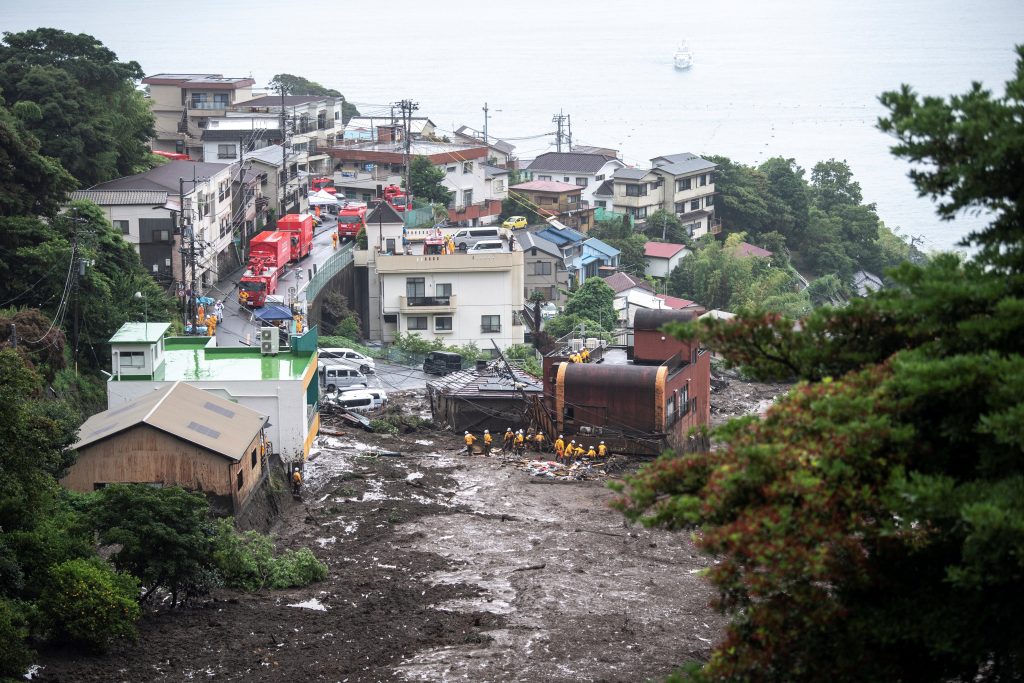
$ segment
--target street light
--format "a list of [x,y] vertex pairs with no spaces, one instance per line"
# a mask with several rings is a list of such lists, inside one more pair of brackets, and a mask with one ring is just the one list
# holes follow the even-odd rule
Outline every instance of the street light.
[[134,298],[143,300],[144,306],[144,323],[145,327],[144,334],[148,336],[148,302],[147,298],[143,295],[141,291],[136,291],[134,294]]

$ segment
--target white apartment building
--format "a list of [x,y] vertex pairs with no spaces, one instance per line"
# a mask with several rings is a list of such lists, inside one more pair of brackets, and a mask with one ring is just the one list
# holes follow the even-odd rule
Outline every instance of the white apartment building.
[[291,137],[291,150],[300,155],[299,171],[321,176],[329,172],[331,167],[329,151],[342,136],[343,126],[342,120],[343,98],[307,95],[267,95],[234,103],[226,114],[228,118],[244,118],[263,115],[280,117],[283,109],[287,132]]
[[387,204],[382,204],[367,217],[368,249],[355,252],[355,267],[366,269],[366,303],[363,318],[370,338],[387,343],[394,341],[397,334],[415,333],[428,340],[441,340],[448,346],[474,343],[484,351],[493,350],[492,339],[500,349],[524,342],[524,329],[520,317],[524,300],[524,255],[520,248],[511,253],[434,255],[404,254],[402,248],[402,219]]
[[279,116],[254,116],[238,117],[233,116],[221,118],[212,118],[207,121],[207,126],[202,132],[201,138],[203,143],[203,160],[212,163],[234,163],[251,151],[279,143],[282,139]]

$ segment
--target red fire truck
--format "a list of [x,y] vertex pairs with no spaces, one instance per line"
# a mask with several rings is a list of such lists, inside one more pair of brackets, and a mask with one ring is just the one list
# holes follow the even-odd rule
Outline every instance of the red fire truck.
[[275,294],[281,272],[290,259],[291,253],[290,234],[274,231],[256,234],[250,242],[250,254],[247,268],[239,283],[239,304],[254,308],[262,307],[265,303],[267,296]]
[[339,237],[343,239],[348,238],[354,239],[361,228],[365,228],[366,224],[365,220],[367,213],[367,205],[363,202],[346,202],[338,214],[337,229]]
[[313,216],[309,214],[287,214],[278,219],[276,229],[281,232],[288,233],[290,237],[291,247],[290,261],[297,262],[308,255],[312,249],[313,235]]
[[398,212],[404,212],[407,208],[411,209],[411,198],[400,186],[391,184],[385,187],[383,191],[385,200]]

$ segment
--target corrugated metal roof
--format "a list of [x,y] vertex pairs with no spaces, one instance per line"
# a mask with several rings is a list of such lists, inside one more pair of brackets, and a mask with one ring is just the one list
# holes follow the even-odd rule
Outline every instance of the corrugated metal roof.
[[71,447],[77,450],[140,424],[145,424],[236,461],[245,456],[250,445],[266,422],[265,416],[253,410],[182,382],[177,382],[171,385],[144,395],[124,406],[94,414],[80,428],[78,441]]
[[584,190],[582,186],[557,181],[535,180],[511,186],[510,190],[534,191],[558,193],[565,193]]
[[657,157],[651,160],[653,165],[674,175],[680,175],[705,170],[709,170],[713,169],[718,165],[700,157],[690,153],[682,153]]
[[70,200],[87,200],[101,206],[149,205],[162,206],[167,202],[168,192],[161,190],[79,190],[71,193]]
[[112,344],[135,343],[154,343],[164,336],[170,327],[170,323],[126,322],[115,333],[108,342]]
[[615,170],[614,179],[619,180],[640,180],[650,173],[650,169],[628,168],[623,168]]
[[589,238],[583,244],[603,254],[608,257],[613,258],[620,255],[621,251],[617,249],[597,238]]
[[569,173],[584,173],[593,174],[598,172],[608,161],[616,161],[615,157],[609,155],[571,152],[549,152],[539,156],[529,165],[528,170],[535,171],[555,171]]
[[488,365],[488,369],[483,371],[469,369],[449,374],[439,379],[428,382],[428,387],[443,394],[464,397],[470,400],[474,398],[485,398],[489,396],[503,396],[518,393],[520,389],[527,393],[542,393],[543,389],[540,380],[513,367],[514,378],[509,376],[503,365],[495,362]]

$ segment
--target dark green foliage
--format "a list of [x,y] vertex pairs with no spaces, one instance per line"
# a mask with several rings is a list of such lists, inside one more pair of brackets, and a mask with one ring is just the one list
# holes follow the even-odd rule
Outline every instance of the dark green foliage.
[[564,316],[578,316],[598,321],[606,329],[614,329],[616,322],[616,313],[613,306],[614,298],[614,291],[601,277],[588,277],[571,295],[564,309]]
[[127,572],[139,578],[145,588],[144,600],[161,588],[171,592],[173,607],[181,596],[185,598],[205,593],[212,585],[207,563],[212,551],[207,500],[200,494],[190,493],[176,487],[154,488],[143,485],[116,484],[101,489],[87,508],[90,522],[97,532],[100,544],[119,547],[110,557],[117,570]]
[[302,586],[324,579],[327,573],[326,565],[318,561],[307,548],[296,551],[289,550],[276,556],[272,538],[253,531],[241,533],[236,532],[231,519],[218,520],[214,541],[213,560],[225,586],[248,591],[255,591],[265,588],[277,589]]
[[7,679],[21,679],[34,659],[35,653],[27,644],[29,632],[29,620],[26,606],[20,602],[0,597],[0,677]]
[[0,50],[0,89],[8,107],[40,141],[42,153],[56,159],[85,187],[107,180],[145,170],[152,163],[147,141],[153,136],[153,117],[145,100],[134,84],[144,75],[137,62],[118,62],[115,54],[94,38],[85,34],[74,34],[51,28],[41,28],[20,33],[5,33]]
[[359,318],[358,314],[349,307],[347,298],[339,292],[331,291],[324,298],[321,304],[321,332],[328,336],[335,335],[353,339],[359,339],[361,335]]
[[447,206],[452,198],[452,193],[443,187],[442,182],[445,178],[445,171],[433,165],[426,156],[415,156],[410,160],[409,177],[409,182],[411,193],[415,198]]
[[357,233],[355,241],[358,249],[362,250],[366,250],[368,247],[368,239],[365,227],[361,227]]
[[53,215],[68,192],[73,188],[75,181],[61,166],[59,162],[40,153],[38,140],[28,132],[23,124],[3,107],[4,101],[0,96],[0,218],[0,232],[5,232],[6,219],[13,216]]
[[599,322],[584,315],[570,314],[563,313],[543,322],[543,330],[550,338],[555,339],[561,338],[582,325],[585,329],[587,337],[610,339],[610,332],[615,326],[603,325]]
[[683,227],[681,222],[674,212],[659,209],[648,215],[646,220],[645,229],[647,239],[655,239],[672,243],[690,244],[690,238],[687,232]]
[[49,571],[48,583],[39,600],[38,607],[51,632],[51,638],[59,641],[75,643],[100,652],[105,651],[113,641],[120,639],[135,641],[137,637],[135,623],[142,614],[138,603],[139,583],[135,577],[115,572],[102,560],[95,558],[70,560],[54,566]]
[[[327,88],[319,83],[310,81],[302,77],[289,74],[276,74],[268,84],[270,89],[278,93],[283,88],[286,95],[318,95],[330,97],[344,97],[338,90]],[[342,115],[343,123],[347,123],[352,117],[360,115],[358,109],[347,100],[343,102]]]
[[[923,266],[904,264],[889,274],[894,286],[839,309],[819,308],[795,331],[791,322],[771,314],[724,324],[710,320],[673,329],[676,336],[696,336],[756,378],[790,378],[801,382],[761,419],[743,418],[716,430],[716,451],[663,457],[626,481],[616,504],[631,519],[675,529],[699,527],[698,543],[717,560],[707,575],[719,591],[717,605],[733,619],[706,666],[686,671],[686,681],[1007,681],[1024,679],[1024,632],[1017,626],[1024,606],[1024,354],[1024,263],[1019,263],[1024,226],[1019,193],[1008,195],[988,171],[1018,166],[1023,124],[1018,101],[994,101],[975,90],[963,98],[918,100],[906,93],[882,96],[895,112],[889,124],[911,148],[896,148],[908,156],[941,148],[961,131],[982,148],[933,157],[930,172],[914,177],[921,191],[956,187],[963,205],[1000,207],[992,225],[968,240],[983,247],[973,262],[942,254]],[[817,175],[821,204],[837,215],[859,198],[848,176],[834,163]],[[1010,89],[1018,94],[1024,81],[1024,51]]]

